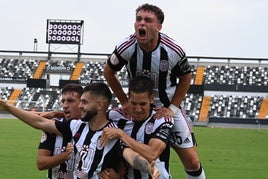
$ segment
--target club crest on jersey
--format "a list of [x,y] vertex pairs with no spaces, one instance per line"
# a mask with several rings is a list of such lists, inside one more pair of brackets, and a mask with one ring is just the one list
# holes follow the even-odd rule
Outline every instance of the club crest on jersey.
[[110,58],[110,60],[111,64],[116,65],[120,64],[119,63],[119,60],[115,54],[113,53]]
[[153,123],[149,122],[148,122],[145,127],[145,133],[147,134],[151,134],[153,130]]
[[41,142],[42,143],[46,141],[47,139],[47,134],[44,132],[42,132],[41,139],[40,143]]
[[168,70],[168,66],[169,66],[168,60],[160,60],[160,67],[159,65],[160,70],[164,72]]
[[104,147],[101,146],[101,141],[100,143],[101,139],[100,136],[97,141],[97,146],[96,146],[98,150],[100,150]]

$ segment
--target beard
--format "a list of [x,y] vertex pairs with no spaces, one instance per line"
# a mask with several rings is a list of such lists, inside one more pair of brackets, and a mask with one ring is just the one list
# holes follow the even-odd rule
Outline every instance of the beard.
[[86,122],[90,121],[93,117],[97,115],[97,110],[90,110],[92,111],[87,111],[85,116],[81,119],[82,121]]

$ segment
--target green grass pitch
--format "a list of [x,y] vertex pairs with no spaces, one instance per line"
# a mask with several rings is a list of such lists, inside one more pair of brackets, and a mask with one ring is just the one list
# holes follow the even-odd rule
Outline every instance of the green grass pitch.
[[[208,179],[265,179],[268,175],[268,130],[242,129],[194,127],[195,133],[198,143],[198,150],[200,158]],[[0,119],[0,168],[1,178],[8,179],[21,178],[19,179],[38,178],[46,178],[46,171],[38,171],[35,163],[37,154],[37,149],[40,138],[41,131],[32,128],[16,119]],[[185,178],[183,167],[173,150],[172,151],[170,161],[170,170],[174,179],[181,178]]]

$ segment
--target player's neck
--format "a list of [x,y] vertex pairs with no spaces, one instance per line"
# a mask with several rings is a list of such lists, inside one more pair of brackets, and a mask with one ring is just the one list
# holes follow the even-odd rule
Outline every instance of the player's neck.
[[107,116],[97,116],[95,117],[89,121],[89,126],[92,131],[96,131],[101,129],[106,126],[109,122],[109,120],[105,117]]
[[150,52],[154,51],[157,47],[158,46],[159,36],[156,36],[156,38],[154,38],[145,43],[139,43],[140,48],[144,51],[146,52]]

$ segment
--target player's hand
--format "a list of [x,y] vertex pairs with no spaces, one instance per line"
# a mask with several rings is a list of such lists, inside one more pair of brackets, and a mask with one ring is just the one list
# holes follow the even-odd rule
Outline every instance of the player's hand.
[[110,139],[119,138],[119,135],[120,129],[114,128],[110,127],[112,128],[104,128],[102,134],[100,142],[101,146],[104,146],[108,143]]
[[158,119],[163,117],[165,118],[169,118],[174,116],[174,114],[171,110],[171,109],[164,107],[158,107],[154,109],[156,110],[156,112],[153,117],[155,118],[153,119]]
[[66,158],[67,156],[66,160],[69,160],[71,157],[74,151],[74,145],[72,143],[68,143],[65,150]]
[[160,173],[158,169],[155,165],[155,161],[152,161],[151,166],[151,171],[150,176],[151,174],[152,179],[159,179],[160,175]]
[[110,168],[106,169],[102,171],[99,173],[98,174],[99,178],[102,179],[119,179],[120,177],[121,176],[112,169],[113,168]]

